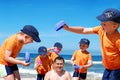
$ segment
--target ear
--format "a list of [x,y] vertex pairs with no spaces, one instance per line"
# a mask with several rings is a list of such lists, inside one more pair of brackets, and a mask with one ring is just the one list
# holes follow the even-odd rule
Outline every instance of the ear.
[[28,35],[25,34],[24,37],[27,38],[28,38]]
[[119,25],[118,23],[114,23],[113,28],[116,29],[120,26]]

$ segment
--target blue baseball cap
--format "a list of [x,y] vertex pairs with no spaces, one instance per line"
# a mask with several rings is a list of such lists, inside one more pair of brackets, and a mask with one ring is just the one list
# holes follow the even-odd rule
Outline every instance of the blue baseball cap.
[[40,42],[41,41],[39,37],[39,33],[36,28],[32,25],[26,25],[22,28],[24,29],[21,29],[22,32],[32,37],[35,42]]
[[56,42],[54,45],[54,47],[61,48],[63,48],[62,44],[60,42]]
[[88,39],[84,38],[82,38],[79,43],[80,44],[85,44],[89,45],[90,43],[90,41]]
[[42,47],[39,47],[38,52],[39,56],[41,54],[47,53],[47,48],[45,46],[40,46]]
[[103,21],[112,21],[118,23],[120,23],[120,11],[116,9],[112,8],[109,8],[105,10],[105,12],[104,10],[102,14],[96,17],[98,20]]

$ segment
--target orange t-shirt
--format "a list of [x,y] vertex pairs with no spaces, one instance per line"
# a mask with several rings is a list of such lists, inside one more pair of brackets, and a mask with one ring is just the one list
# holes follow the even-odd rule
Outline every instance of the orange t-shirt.
[[45,56],[41,55],[39,56],[35,59],[35,63],[39,61],[39,59],[42,63],[38,66],[37,70],[38,74],[46,74],[50,69],[51,71],[52,60],[50,60],[48,56]]
[[[86,65],[90,59],[91,61],[92,59],[91,54],[88,52],[87,51],[83,53],[79,50],[76,50],[73,55],[72,57],[75,59],[77,65],[82,66],[82,65]],[[79,70],[79,72],[84,73],[88,72],[87,71],[87,68],[83,68]],[[78,70],[77,71],[78,73]]]
[[54,52],[50,52],[49,58],[52,59],[52,67],[54,70],[54,59],[59,56],[59,55]]
[[109,35],[106,35],[106,32],[103,31],[101,26],[98,26],[93,28],[93,32],[99,35],[100,39],[101,48],[102,52],[102,62],[105,67],[106,68],[111,70],[120,69],[120,34],[117,29],[113,34]]
[[2,45],[0,49],[0,64],[12,66],[13,64],[6,61],[5,58],[5,51],[8,50],[12,51],[11,57],[16,58],[18,55],[23,45],[23,42],[22,44],[19,40],[18,42],[17,34],[13,35],[6,39]]
[[51,52],[49,56],[52,60],[53,62],[55,58],[58,57],[58,54],[54,53],[56,52]]

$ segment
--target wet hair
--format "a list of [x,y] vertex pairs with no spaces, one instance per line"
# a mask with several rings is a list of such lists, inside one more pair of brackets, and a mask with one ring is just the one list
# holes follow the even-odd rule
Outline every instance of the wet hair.
[[57,60],[63,60],[63,63],[65,63],[64,58],[60,56],[56,57],[54,60],[54,64],[56,61]]

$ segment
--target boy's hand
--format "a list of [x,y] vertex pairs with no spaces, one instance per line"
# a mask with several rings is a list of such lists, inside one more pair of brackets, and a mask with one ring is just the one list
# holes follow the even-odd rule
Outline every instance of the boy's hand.
[[39,64],[37,65],[39,65],[43,64],[42,63],[41,59],[40,61],[39,59],[37,63]]
[[30,64],[30,62],[26,63],[25,61],[22,61],[22,65],[27,66],[31,65]]
[[72,65],[74,66],[74,69],[81,69],[82,67],[77,65],[77,64]]
[[67,30],[69,28],[67,24],[64,24],[63,27],[63,29]]

